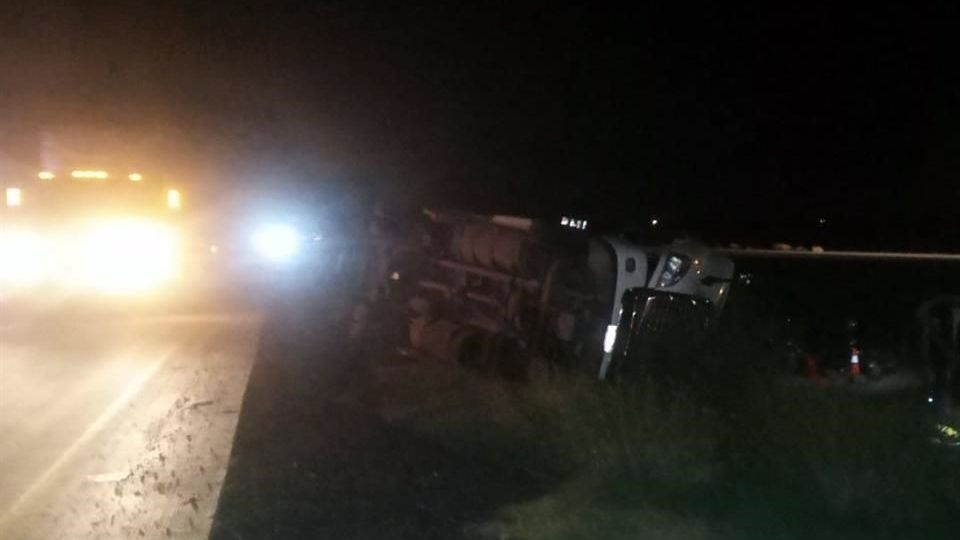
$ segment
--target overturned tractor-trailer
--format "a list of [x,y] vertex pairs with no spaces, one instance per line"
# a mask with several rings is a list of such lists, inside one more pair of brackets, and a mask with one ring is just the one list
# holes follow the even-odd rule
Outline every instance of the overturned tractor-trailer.
[[666,245],[645,246],[620,238],[587,234],[585,221],[565,219],[555,224],[514,216],[472,214],[458,211],[426,209],[414,222],[379,216],[370,227],[372,239],[365,271],[366,295],[355,311],[355,336],[364,321],[386,320],[372,315],[396,314],[391,325],[403,325],[406,348],[423,355],[480,368],[492,368],[508,374],[524,373],[530,360],[538,357],[604,379],[618,372],[617,359],[626,359],[625,348],[677,324],[707,327],[719,313],[728,296],[734,270],[731,260],[692,240],[678,240]]

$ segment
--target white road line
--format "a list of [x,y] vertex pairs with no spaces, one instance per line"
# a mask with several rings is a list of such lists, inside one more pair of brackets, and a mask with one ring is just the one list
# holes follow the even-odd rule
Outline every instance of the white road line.
[[31,498],[44,487],[47,482],[87,443],[94,437],[134,398],[174,352],[175,347],[163,354],[143,371],[140,375],[131,381],[124,390],[49,467],[29,485],[13,504],[0,514],[0,528],[4,527]]

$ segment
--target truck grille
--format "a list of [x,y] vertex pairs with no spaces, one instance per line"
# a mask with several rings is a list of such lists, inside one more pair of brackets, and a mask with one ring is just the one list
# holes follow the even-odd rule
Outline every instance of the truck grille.
[[653,362],[665,361],[664,351],[677,350],[677,340],[688,346],[705,336],[714,309],[708,300],[644,288],[628,290],[624,295],[617,339],[614,348],[614,373],[623,376]]
[[636,289],[625,293],[621,325],[625,324],[635,332],[652,333],[657,334],[676,329],[688,329],[692,327],[704,328],[709,320],[710,305],[707,300],[647,289]]

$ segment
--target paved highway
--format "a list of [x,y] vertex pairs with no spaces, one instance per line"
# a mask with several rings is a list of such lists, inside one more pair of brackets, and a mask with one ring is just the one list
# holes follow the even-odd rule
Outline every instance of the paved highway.
[[75,314],[28,312],[0,303],[0,538],[207,538],[228,462],[244,391],[258,347],[261,316],[253,310],[211,309],[160,315]]

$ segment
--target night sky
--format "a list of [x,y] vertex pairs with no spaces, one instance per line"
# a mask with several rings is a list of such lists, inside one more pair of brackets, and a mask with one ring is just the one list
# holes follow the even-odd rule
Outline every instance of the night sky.
[[203,178],[354,201],[386,196],[466,208],[550,216],[571,212],[609,225],[637,229],[655,215],[667,224],[716,240],[796,240],[848,246],[959,247],[955,202],[960,196],[960,80],[953,32],[960,21],[950,6],[850,11],[801,7],[760,12],[747,8],[684,6],[623,10],[593,6],[519,8],[511,2],[453,2],[440,8],[418,3],[150,2],[27,2],[5,2],[0,21],[0,157],[29,163],[52,151],[74,150],[93,141],[166,163],[177,171],[204,171]]

